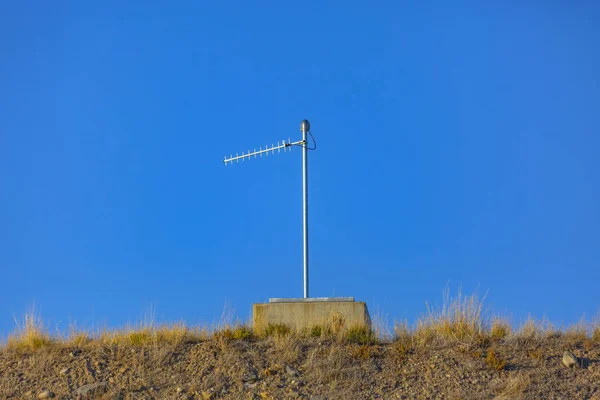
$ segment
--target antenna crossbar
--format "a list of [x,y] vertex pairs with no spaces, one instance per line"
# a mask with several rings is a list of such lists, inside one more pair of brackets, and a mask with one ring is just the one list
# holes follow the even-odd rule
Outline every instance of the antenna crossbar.
[[288,138],[288,141],[277,142],[277,145],[265,146],[264,150],[262,147],[257,150],[255,149],[251,152],[249,149],[247,153],[242,152],[240,156],[237,152],[235,156],[231,155],[229,158],[225,156],[223,163],[226,165],[231,164],[234,162],[244,161],[245,159],[249,159],[254,156],[255,158],[260,155],[266,154],[268,156],[269,153],[274,154],[275,151],[280,152],[283,148],[284,152],[288,150],[291,146],[300,145],[304,145],[305,141],[303,140],[292,142]]

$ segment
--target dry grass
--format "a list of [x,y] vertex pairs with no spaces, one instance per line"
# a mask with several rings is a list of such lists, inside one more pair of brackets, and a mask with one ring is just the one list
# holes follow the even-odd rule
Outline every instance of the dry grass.
[[[349,343],[363,345],[373,345],[378,343],[377,335],[375,333],[370,327],[362,325],[357,325],[349,328],[345,333],[345,338]],[[344,337],[342,335],[342,340]]]
[[592,341],[596,343],[600,343],[600,324],[597,324],[593,327],[592,332]]
[[512,329],[510,325],[506,319],[498,317],[494,317],[492,321],[490,331],[490,335],[492,339],[504,339],[512,334]]
[[285,335],[275,335],[268,338],[272,345],[272,351],[278,360],[283,363],[288,364],[296,364],[301,357],[302,347],[301,337],[295,334],[287,334]]
[[[217,340],[223,349],[227,347],[230,341],[240,340],[249,341],[273,337],[282,342],[281,338],[288,337],[286,343],[304,338],[322,338],[340,344],[350,344],[368,346],[386,342],[391,336],[387,331],[387,316],[380,313],[375,317],[373,330],[366,326],[346,326],[342,317],[332,317],[328,323],[315,325],[300,332],[295,332],[290,326],[282,324],[270,324],[259,332],[244,324],[231,324],[233,317],[232,311],[226,307],[216,328],[211,331],[207,329],[192,329],[182,323],[167,325],[155,325],[152,313],[146,316],[142,323],[115,330],[105,330],[94,333],[71,326],[69,334],[64,337],[54,337],[49,334],[40,317],[33,310],[27,313],[22,320],[18,320],[16,332],[7,339],[6,348],[32,351],[57,344],[80,348],[98,345],[133,347],[154,346],[165,344],[176,346],[187,343],[196,343],[210,339]],[[517,330],[513,330],[507,319],[494,316],[487,320],[484,315],[484,299],[476,293],[467,296],[459,289],[456,296],[451,298],[449,289],[443,291],[443,301],[441,307],[427,307],[427,311],[412,327],[405,321],[394,324],[393,349],[401,357],[416,349],[457,344],[468,350],[485,349],[494,344],[514,340],[518,343],[531,343],[553,337],[560,337],[562,346],[582,346],[589,349],[600,342],[600,316],[592,324],[583,320],[567,329],[558,330],[547,319],[537,320],[529,317]],[[534,353],[531,358],[539,359]]]
[[412,350],[414,346],[413,339],[413,333],[406,320],[402,322],[396,322],[394,329],[394,335],[393,350],[395,354],[401,358],[404,358]]
[[487,353],[486,358],[486,362],[489,366],[498,371],[501,371],[505,369],[506,365],[506,360],[505,360],[498,355],[495,351],[490,349]]
[[313,349],[308,355],[305,363],[302,368],[309,371],[309,378],[321,385],[328,385],[331,389],[335,389],[339,382],[351,380],[357,376],[359,371],[355,363],[355,359],[349,351],[344,346],[333,344],[330,347]]
[[499,395],[495,397],[495,400],[511,400],[520,398],[525,392],[529,386],[531,382],[530,376],[527,374],[522,372],[517,375],[510,378]]
[[333,331],[330,325],[320,324],[316,324],[302,332],[303,335],[307,337],[320,337],[324,338],[333,336]]
[[548,319],[536,320],[530,316],[525,322],[521,324],[520,328],[515,332],[514,337],[519,340],[524,341],[538,341],[546,338],[562,336],[562,332],[555,327]]
[[431,307],[427,304],[427,312],[422,318],[418,320],[414,333],[414,337],[416,345],[421,346],[447,344],[451,342],[455,342],[471,344],[475,343],[481,335],[485,334],[485,326],[483,318],[483,299],[480,299],[477,293],[467,296],[463,295],[460,288],[455,298],[450,296],[449,289],[445,289],[443,297],[443,303],[441,307]]
[[565,341],[572,346],[576,346],[584,343],[588,341],[588,335],[589,325],[583,318],[579,323],[567,328],[562,335]]
[[213,332],[213,338],[217,339],[222,338],[228,340],[249,340],[255,338],[254,332],[251,328],[245,325],[237,325],[233,327],[224,327]]
[[362,344],[364,345],[354,346],[350,345],[349,350],[352,356],[356,358],[366,360],[366,359],[370,359],[375,354],[374,347],[370,345],[366,344]]
[[276,336],[285,336],[289,335],[292,331],[291,327],[285,324],[268,324],[265,328],[263,332],[261,332],[261,336],[265,337]]
[[[96,343],[101,343],[107,345],[115,345],[139,347],[152,345],[167,344],[176,346],[185,343],[207,340],[208,336],[206,330],[200,329],[191,329],[180,323],[179,324],[156,326],[150,326],[140,325],[111,331],[105,330],[100,333],[95,337],[91,338],[87,343],[91,344]],[[70,340],[67,344],[73,344]]]
[[29,311],[25,315],[22,321],[15,318],[16,328],[16,332],[12,335],[8,337],[7,348],[17,350],[36,350],[40,348],[48,346],[54,343],[55,339],[51,338],[40,317],[33,308]]

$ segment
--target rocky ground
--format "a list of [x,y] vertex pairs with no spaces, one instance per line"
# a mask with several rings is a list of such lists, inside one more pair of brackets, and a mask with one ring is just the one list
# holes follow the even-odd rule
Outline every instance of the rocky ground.
[[[415,347],[395,343],[368,345],[344,343],[334,339],[297,337],[288,335],[256,339],[233,339],[215,338],[199,341],[184,341],[176,344],[114,345],[91,343],[78,346],[58,344],[33,350],[3,348],[0,352],[0,399],[219,399],[491,399],[600,399],[600,344],[590,340],[568,341],[561,337],[527,340],[516,338],[493,341],[476,346],[455,343],[443,346]],[[569,358],[565,351],[573,352],[575,365],[568,367]]]

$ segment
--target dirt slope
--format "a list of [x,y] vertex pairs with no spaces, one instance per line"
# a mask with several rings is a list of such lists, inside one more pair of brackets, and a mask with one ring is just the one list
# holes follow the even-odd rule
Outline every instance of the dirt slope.
[[[496,341],[479,347],[468,347],[458,344],[434,348],[408,348],[397,343],[374,345],[347,344],[331,339],[282,336],[263,339],[241,340],[208,339],[203,341],[136,346],[93,343],[80,346],[54,345],[35,350],[0,350],[0,399],[35,399],[39,398],[72,399],[86,398],[115,399],[370,399],[600,399],[600,345],[590,341],[567,343],[559,337],[533,341],[515,340]],[[577,356],[580,365],[569,368],[562,364],[564,350],[570,350]]]

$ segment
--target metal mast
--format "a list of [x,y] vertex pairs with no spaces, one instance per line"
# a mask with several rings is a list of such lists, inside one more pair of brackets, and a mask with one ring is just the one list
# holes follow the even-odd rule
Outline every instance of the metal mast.
[[255,159],[259,154],[262,158],[262,154],[274,154],[277,149],[278,154],[283,149],[285,151],[291,150],[291,146],[298,146],[302,147],[302,166],[303,188],[303,254],[304,262],[303,266],[304,282],[304,298],[309,298],[309,288],[308,281],[309,277],[308,264],[308,252],[309,248],[308,243],[308,150],[312,150],[316,149],[316,145],[312,148],[308,148],[307,143],[307,132],[310,133],[310,125],[309,121],[305,119],[301,123],[302,140],[294,142],[288,141],[277,142],[277,145],[265,146],[265,148],[259,147],[259,151],[255,150],[240,154],[236,153],[236,156],[225,157],[223,161],[225,165],[231,164],[234,162],[244,161],[246,158],[250,159],[253,155]]
[[304,145],[302,149],[303,175],[303,246],[304,268],[303,267],[304,275],[304,298],[309,298],[309,287],[308,283],[309,273],[308,268],[309,264],[308,255],[309,248],[308,247],[308,156],[307,139],[306,132],[310,129],[310,125],[307,120],[303,120],[301,124],[302,138]]

